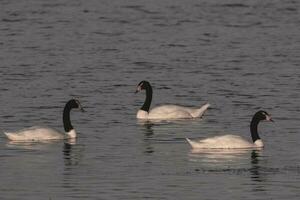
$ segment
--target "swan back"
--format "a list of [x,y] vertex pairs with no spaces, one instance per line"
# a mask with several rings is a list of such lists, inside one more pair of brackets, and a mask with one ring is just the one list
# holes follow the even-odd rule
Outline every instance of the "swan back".
[[188,118],[192,118],[192,116],[189,111],[190,110],[185,107],[174,105],[163,105],[154,108],[151,110],[150,110],[148,118],[151,119],[171,119]]
[[28,128],[15,132],[5,132],[5,134],[8,138],[9,139],[15,141],[35,141],[46,140],[63,139],[65,138],[65,134],[59,132],[59,131],[47,127],[43,127],[35,126],[33,127]]
[[181,106],[175,105],[164,105],[153,108],[149,113],[148,119],[179,119],[200,117],[203,115],[210,105],[208,103],[199,108],[194,108]]
[[216,136],[214,137],[201,140],[193,140],[187,139],[187,140],[192,147],[193,148],[213,149],[223,149],[242,148],[248,148],[259,147],[254,144],[249,142],[250,141],[245,140],[241,137],[236,135],[226,135],[222,136]]

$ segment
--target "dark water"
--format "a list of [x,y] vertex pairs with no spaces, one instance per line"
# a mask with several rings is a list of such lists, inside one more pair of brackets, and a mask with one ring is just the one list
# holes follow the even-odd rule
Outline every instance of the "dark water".
[[[81,101],[87,113],[72,111],[72,122],[80,136],[74,141],[28,144],[9,143],[2,133],[0,137],[0,199],[6,199],[203,199],[300,199],[300,119],[299,115],[300,81],[300,2],[291,0],[252,0],[248,1],[236,0],[192,0],[182,1],[176,0],[156,1],[152,0],[126,1],[90,1],[78,0],[46,1],[40,0],[20,1],[0,0],[0,50],[1,132],[16,130],[34,125],[45,125],[63,130],[61,119],[62,109],[66,101],[74,97]],[[266,147],[261,151],[222,151],[192,153],[184,137],[201,138],[228,133],[233,133],[250,139],[249,124],[252,116],[259,108],[271,113],[276,123],[262,123],[259,128]],[[134,119],[136,112],[143,102],[144,94],[133,95],[136,85],[143,79],[150,80],[154,90],[153,105],[172,103],[191,106],[210,102],[212,106],[203,119],[194,120],[143,124]]]

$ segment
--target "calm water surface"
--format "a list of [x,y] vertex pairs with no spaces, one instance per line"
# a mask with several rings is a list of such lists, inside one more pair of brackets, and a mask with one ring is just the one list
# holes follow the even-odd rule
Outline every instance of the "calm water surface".
[[[46,1],[38,0],[20,1],[0,0],[0,87],[1,95],[0,118],[0,199],[7,199],[203,199],[300,199],[300,110],[299,106],[300,92],[300,2],[291,0],[276,1],[243,0],[195,0],[181,1],[177,0],[89,1],[78,0]],[[261,123],[259,130],[266,147],[261,151],[212,151],[192,152],[184,137],[201,138],[228,133],[241,135],[250,140],[249,125],[252,115],[259,109],[264,109],[274,117],[275,123]],[[208,101],[212,105],[203,119],[154,123],[144,123],[136,120],[135,115],[144,100],[144,93],[134,94],[136,85],[143,79],[151,81],[154,90],[153,105],[172,103],[191,106],[201,105]],[[86,109],[86,113],[72,111],[72,122],[79,135],[78,140],[41,143],[11,143],[3,136],[3,131],[11,131],[34,125],[46,125],[62,130],[62,110],[65,102],[71,98],[78,98]]]

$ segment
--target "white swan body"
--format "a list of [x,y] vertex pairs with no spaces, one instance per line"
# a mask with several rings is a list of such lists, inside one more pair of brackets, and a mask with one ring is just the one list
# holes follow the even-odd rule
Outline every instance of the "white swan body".
[[137,116],[135,116],[139,119],[186,119],[191,118],[202,117],[210,105],[208,103],[199,108],[194,108],[175,105],[164,105],[156,107],[150,110],[150,107],[152,99],[152,88],[149,82],[147,81],[141,81],[138,85],[136,92],[136,93],[142,90],[146,90],[146,98],[144,103],[140,110],[137,112]]
[[41,127],[36,126],[32,127],[15,132],[7,132],[3,133],[7,136],[8,139],[15,141],[35,141],[50,140],[54,140],[67,139],[76,138],[76,131],[73,129],[66,133],[62,133],[54,129],[46,127]]
[[63,121],[65,133],[60,132],[54,129],[46,127],[35,126],[18,131],[14,132],[6,132],[4,133],[7,137],[9,140],[16,141],[35,141],[50,140],[69,139],[76,138],[77,134],[72,125],[70,119],[70,112],[72,108],[78,108],[82,111],[84,111],[79,101],[77,100],[72,99],[66,103],[63,113]]
[[259,122],[263,120],[272,121],[273,121],[269,114],[267,112],[263,111],[258,111],[254,115],[250,124],[250,130],[252,139],[252,143],[246,140],[239,136],[235,135],[229,135],[217,136],[205,139],[199,140],[193,140],[186,138],[186,139],[193,149],[237,149],[258,148],[263,148],[264,146],[263,142],[260,138],[258,134],[257,129]]
[[257,140],[253,143],[250,142],[239,136],[235,135],[226,135],[222,136],[216,136],[214,137],[201,140],[194,140],[186,139],[191,146],[195,149],[238,149],[257,148],[262,148],[264,145],[261,139]]
[[203,116],[203,115],[210,105],[210,104],[207,103],[200,108],[194,108],[186,107],[175,105],[164,105],[156,107],[150,110],[149,113],[143,110],[139,110],[137,114],[137,118],[140,119],[183,119],[194,118]]

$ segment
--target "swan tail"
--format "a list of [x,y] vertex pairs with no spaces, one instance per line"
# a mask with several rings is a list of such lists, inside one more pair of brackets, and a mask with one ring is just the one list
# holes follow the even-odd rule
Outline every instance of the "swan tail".
[[12,132],[4,132],[4,133],[9,140],[14,141],[20,141],[24,140],[24,138],[23,140],[21,136],[20,138],[20,135],[16,133]]
[[192,148],[194,146],[194,142],[188,138],[185,138]]
[[209,102],[208,104],[207,102],[206,104],[201,107],[202,108],[197,109],[193,112],[191,114],[194,118],[198,117],[202,117],[205,113],[206,111],[210,106]]
[[17,138],[15,137],[13,133],[5,132],[4,133],[9,140],[17,140]]

